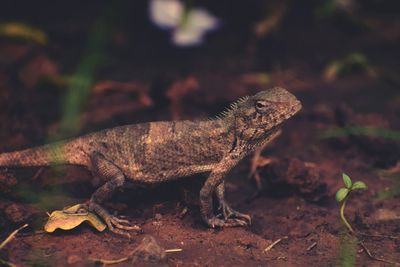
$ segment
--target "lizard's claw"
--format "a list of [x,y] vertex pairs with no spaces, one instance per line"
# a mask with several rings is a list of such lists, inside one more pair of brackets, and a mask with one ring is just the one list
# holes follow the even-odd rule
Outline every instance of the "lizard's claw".
[[268,165],[272,163],[275,159],[273,158],[266,158],[260,155],[261,151],[260,149],[260,151],[255,153],[254,157],[252,158],[251,163],[250,171],[248,177],[249,178],[254,178],[254,180],[256,184],[257,190],[260,191],[263,189],[262,179],[257,169]]
[[125,236],[129,238],[131,237],[130,233],[127,232],[129,231],[140,231],[141,229],[139,226],[135,225],[130,225],[128,220],[117,218],[119,217],[109,215],[105,218],[103,218],[108,226],[109,230],[117,234]]
[[105,209],[100,205],[94,202],[90,202],[89,205],[89,210],[93,211],[103,219],[111,232],[121,235],[122,235],[129,238],[131,237],[130,233],[127,232],[129,231],[141,231],[141,228],[139,226],[135,225],[132,226],[128,220],[119,218],[115,216],[110,215],[106,209]]
[[239,212],[231,208],[225,201],[221,201],[220,204],[219,209],[221,210],[222,214],[221,214],[225,220],[226,221],[230,219],[235,219],[235,218],[240,220],[246,222],[246,225],[250,225],[251,223],[251,216]]
[[211,217],[213,218],[207,219],[207,223],[211,228],[220,227],[228,227],[247,226],[248,224],[248,222],[240,219],[234,218],[235,219],[230,219],[224,220],[226,219],[220,219],[216,217]]

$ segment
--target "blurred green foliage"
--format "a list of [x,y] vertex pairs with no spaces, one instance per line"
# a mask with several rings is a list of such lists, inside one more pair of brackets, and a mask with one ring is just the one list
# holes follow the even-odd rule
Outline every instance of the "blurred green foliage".
[[390,187],[385,190],[378,193],[375,199],[379,201],[382,200],[389,198],[400,196],[400,181],[394,185]]
[[325,68],[324,72],[324,76],[325,80],[330,81],[337,79],[340,76],[347,75],[357,71],[360,71],[371,75],[375,74],[373,70],[370,66],[366,56],[361,53],[355,52],[349,54],[342,58],[332,62]]
[[340,236],[340,248],[338,258],[337,266],[344,267],[351,267],[355,266],[356,261],[357,245],[358,240],[355,236],[347,234],[348,233],[341,233]]
[[357,242],[358,242],[356,237],[348,234],[346,233],[341,233],[340,238],[340,248],[337,266],[344,267],[351,267],[355,266],[356,260],[357,246]]
[[356,126],[354,127],[341,127],[343,128],[337,127],[328,129],[321,133],[320,138],[324,139],[341,137],[353,135],[360,135],[374,137],[379,137],[390,140],[396,141],[400,141],[400,132],[398,131],[384,128],[380,128],[364,126]]
[[69,133],[67,134],[79,132],[80,126],[79,115],[92,87],[97,67],[104,61],[107,41],[109,36],[110,28],[108,23],[105,18],[100,18],[94,25],[92,31],[89,36],[84,54],[80,63],[77,68],[75,74],[71,77],[67,94],[63,106],[63,116],[61,122],[61,134]]
[[391,186],[382,191],[378,192],[375,198],[376,201],[380,201],[389,198],[400,196],[400,169],[399,165],[397,165],[391,170],[387,170],[381,171],[379,172],[382,177],[388,178],[394,181],[394,184]]
[[17,187],[15,191],[16,196],[22,201],[33,205],[37,208],[44,212],[47,212],[51,210],[75,203],[78,200],[72,197],[71,197],[69,193],[65,191],[65,185],[63,184],[52,185],[37,189],[37,190],[28,183],[20,182]]

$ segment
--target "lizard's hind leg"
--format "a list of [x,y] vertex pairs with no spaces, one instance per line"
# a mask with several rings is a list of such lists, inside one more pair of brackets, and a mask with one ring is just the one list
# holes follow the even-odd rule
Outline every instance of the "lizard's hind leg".
[[111,215],[106,209],[102,207],[102,203],[110,198],[113,194],[115,192],[124,185],[125,181],[125,177],[122,171],[114,164],[108,160],[100,153],[96,153],[91,156],[91,164],[90,168],[94,176],[95,175],[100,176],[100,178],[107,181],[103,185],[94,192],[89,202],[88,207],[89,210],[94,212],[100,216],[106,223],[108,227],[112,232],[130,237],[128,231],[132,230],[139,231],[141,227],[134,225],[135,226],[128,225],[129,221]]
[[219,202],[219,208],[224,219],[227,220],[230,218],[236,218],[244,222],[242,223],[244,224],[251,224],[251,218],[249,215],[241,213],[237,211],[230,207],[230,205],[226,202],[225,197],[225,184],[223,180],[217,187],[215,190],[215,192]]

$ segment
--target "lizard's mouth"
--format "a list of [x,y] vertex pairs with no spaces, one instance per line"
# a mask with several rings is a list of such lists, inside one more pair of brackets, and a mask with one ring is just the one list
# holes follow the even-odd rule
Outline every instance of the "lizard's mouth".
[[296,100],[294,105],[290,108],[290,113],[292,117],[294,115],[301,110],[302,106],[301,102],[298,100]]
[[301,102],[297,100],[296,100],[294,104],[285,112],[282,114],[281,118],[284,120],[286,120],[293,116],[301,110],[302,106]]

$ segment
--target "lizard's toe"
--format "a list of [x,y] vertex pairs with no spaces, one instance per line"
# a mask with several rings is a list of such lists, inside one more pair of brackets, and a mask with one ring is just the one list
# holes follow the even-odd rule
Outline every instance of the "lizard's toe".
[[110,231],[114,232],[114,233],[130,237],[130,234],[126,231],[141,231],[140,227],[136,225],[130,225],[130,223],[128,220],[119,218],[110,214],[100,205],[92,201],[89,205],[89,209],[95,212],[104,220],[108,227]]
[[117,223],[130,225],[130,221],[125,219],[120,218],[122,217],[117,217],[115,216],[111,219],[113,219],[113,221],[117,222]]
[[246,221],[248,223],[246,224],[251,224],[251,216],[247,214],[241,213],[231,208],[227,203],[223,202],[221,202],[220,205],[220,207],[223,218],[227,221],[230,219],[238,219],[242,221]]
[[248,226],[249,224],[249,222],[238,218],[232,218],[234,219],[230,219],[226,220],[225,226],[228,227],[244,226]]
[[207,220],[207,224],[212,228],[219,227],[223,227],[224,223],[225,225],[225,220],[217,218],[218,217],[213,217]]
[[114,233],[120,235],[125,236],[125,237],[130,239],[131,238],[131,234],[125,230],[120,229],[116,228],[111,224],[110,225],[107,223],[109,230]]
[[135,225],[130,225],[130,222],[127,220],[121,219],[117,217],[113,216],[111,216],[110,220],[112,225],[117,228],[120,229],[128,231],[140,231],[141,229],[139,226]]
[[231,227],[244,226],[248,226],[249,224],[250,223],[246,221],[241,219],[236,218],[226,219],[228,220],[217,218],[218,217],[214,217],[207,220],[207,224],[212,228],[219,227]]
[[238,218],[238,219],[246,221],[249,224],[251,224],[251,216],[247,214],[242,214],[244,213],[237,212],[234,217]]
[[110,231],[111,231],[117,234],[122,235],[129,238],[131,237],[129,231],[141,231],[140,227],[136,225],[129,225],[129,221],[121,219],[117,217],[113,216],[109,216],[109,217],[105,219],[105,221]]

